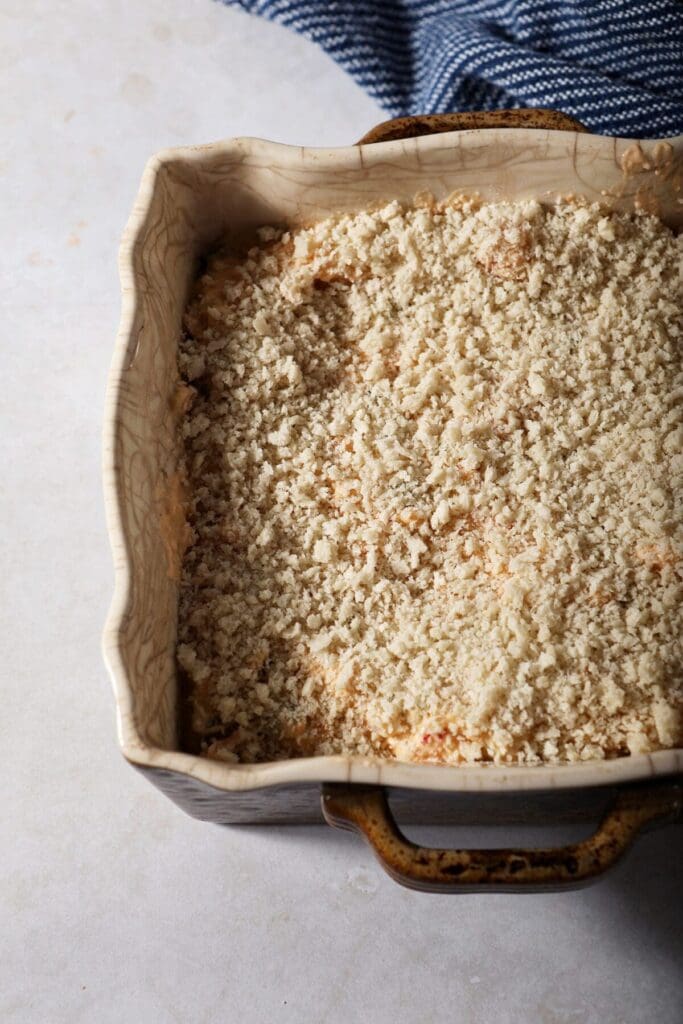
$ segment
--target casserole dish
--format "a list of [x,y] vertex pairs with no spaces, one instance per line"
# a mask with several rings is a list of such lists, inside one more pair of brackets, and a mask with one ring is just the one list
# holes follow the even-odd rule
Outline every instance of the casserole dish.
[[[326,821],[364,833],[396,879],[416,887],[455,891],[484,887],[526,889],[588,882],[617,858],[641,826],[680,817],[683,749],[580,764],[529,767],[416,765],[341,756],[234,765],[197,757],[180,750],[175,649],[179,568],[184,524],[176,474],[179,453],[176,355],[182,317],[201,256],[225,238],[238,240],[262,224],[288,224],[360,208],[380,199],[408,200],[425,189],[440,197],[459,189],[493,199],[573,195],[655,210],[675,229],[683,222],[683,139],[639,143],[590,135],[565,116],[545,111],[500,111],[489,114],[443,115],[394,121],[377,127],[356,146],[329,150],[301,149],[247,138],[162,152],[149,162],[121,247],[122,317],[107,392],[104,446],[105,497],[117,584],[104,635],[104,651],[117,701],[119,739],[124,756],[192,816],[221,823]],[[556,851],[425,851],[402,838],[392,813],[407,821],[556,821],[606,816],[591,840]]]

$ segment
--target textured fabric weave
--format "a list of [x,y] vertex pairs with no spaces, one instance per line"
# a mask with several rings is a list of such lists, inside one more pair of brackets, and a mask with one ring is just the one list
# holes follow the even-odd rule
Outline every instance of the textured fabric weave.
[[260,15],[291,28],[321,46],[375,98],[390,115],[507,108],[525,106],[554,108],[579,119],[593,132],[633,137],[658,137],[683,133],[683,4],[678,0],[223,0],[250,13]]

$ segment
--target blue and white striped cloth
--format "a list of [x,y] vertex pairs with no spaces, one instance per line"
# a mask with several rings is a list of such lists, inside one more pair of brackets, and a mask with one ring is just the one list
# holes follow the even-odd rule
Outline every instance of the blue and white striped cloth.
[[322,47],[374,97],[391,116],[450,111],[485,110],[525,106],[554,108],[577,118],[594,132],[632,137],[658,137],[683,133],[683,3],[679,0],[223,0],[250,13],[260,15],[295,30]]

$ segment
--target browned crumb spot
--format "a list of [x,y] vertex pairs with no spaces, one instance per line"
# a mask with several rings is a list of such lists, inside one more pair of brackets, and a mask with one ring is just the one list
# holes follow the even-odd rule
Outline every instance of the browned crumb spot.
[[668,568],[675,570],[677,574],[683,576],[683,554],[675,551],[670,544],[641,544],[636,547],[634,553],[637,559],[655,572],[661,573]]
[[511,225],[503,225],[497,236],[488,243],[482,255],[477,260],[486,272],[494,277],[504,280],[522,280],[528,272],[529,267],[532,239],[530,230],[525,226],[519,227]]
[[190,386],[181,380],[177,385],[171,397],[171,412],[174,417],[179,419],[186,415],[190,408],[196,394],[196,389]]
[[187,519],[188,498],[184,471],[178,471],[164,478],[157,488],[156,497],[160,507],[159,518],[159,528],[166,555],[168,577],[175,580],[180,578],[184,554],[195,536]]

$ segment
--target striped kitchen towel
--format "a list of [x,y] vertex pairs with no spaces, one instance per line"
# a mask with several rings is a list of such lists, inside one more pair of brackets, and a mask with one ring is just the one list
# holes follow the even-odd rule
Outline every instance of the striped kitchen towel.
[[576,117],[594,132],[633,137],[658,137],[683,133],[683,4],[678,0],[223,0],[250,13],[260,15],[295,30],[322,47],[372,95],[390,115],[527,107],[550,107]]

